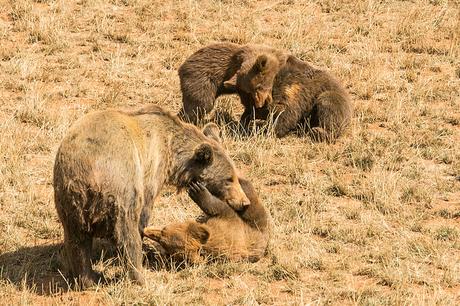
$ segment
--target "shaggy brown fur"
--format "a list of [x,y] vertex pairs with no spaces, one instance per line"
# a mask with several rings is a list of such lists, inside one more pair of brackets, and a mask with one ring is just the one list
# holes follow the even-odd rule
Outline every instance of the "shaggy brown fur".
[[138,111],[128,112],[113,110],[100,111],[88,114],[75,123],[63,140],[57,153],[54,169],[54,184],[56,208],[64,229],[64,255],[71,278],[77,278],[83,287],[90,286],[99,279],[91,266],[90,258],[93,237],[108,238],[116,245],[125,261],[131,278],[139,283],[143,283],[143,277],[139,272],[142,266],[142,246],[141,233],[148,221],[151,207],[165,182],[181,188],[187,186],[191,181],[200,180],[210,186],[210,190],[219,190],[218,197],[229,205],[237,210],[250,204],[239,183],[235,167],[226,153],[216,141],[207,137],[194,126],[183,123],[174,116],[156,106],[149,106]]
[[244,191],[252,203],[245,211],[237,212],[225,203],[210,194],[204,186],[199,183],[190,184],[189,192],[190,196],[200,207],[206,215],[198,221],[191,220],[168,225],[161,229],[157,229],[153,227],[145,227],[144,232],[145,236],[155,241],[157,250],[163,255],[170,256],[177,261],[186,261],[194,263],[201,262],[203,258],[214,259],[224,259],[233,261],[246,260],[253,262],[257,261],[265,254],[269,238],[268,214],[260,202],[250,181],[239,178],[240,183]]
[[[274,130],[277,137],[283,137],[293,130],[299,130],[309,133],[315,141],[333,141],[342,134],[349,124],[352,114],[352,106],[348,94],[341,84],[328,72],[315,68],[293,56],[289,56],[288,60],[275,77],[272,94],[273,102],[261,109],[251,109],[246,118],[267,119],[271,111],[275,120]],[[247,126],[248,122],[243,120],[243,126]]]
[[276,74],[285,61],[288,55],[278,50],[262,45],[241,45],[230,43],[220,43],[210,45],[199,50],[190,56],[178,69],[183,99],[183,107],[179,114],[181,118],[196,124],[209,112],[213,109],[215,100],[219,95],[238,93],[245,108],[259,108],[264,106],[266,102],[271,100],[271,94],[273,81]]

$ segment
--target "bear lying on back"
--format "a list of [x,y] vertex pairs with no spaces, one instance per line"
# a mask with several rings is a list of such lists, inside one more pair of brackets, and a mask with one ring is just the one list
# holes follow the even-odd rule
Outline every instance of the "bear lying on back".
[[193,220],[168,225],[161,229],[150,227],[144,228],[144,235],[154,241],[156,249],[164,256],[171,256],[176,262],[185,260],[191,263],[203,262],[203,258],[212,259],[219,259],[235,261],[246,260],[253,262],[258,261],[265,254],[269,238],[268,214],[260,202],[251,183],[243,178],[238,179],[251,204],[243,211],[237,212],[225,203],[215,197],[200,183],[192,183],[189,189],[189,194],[206,215],[197,221]]
[[[271,112],[275,121],[274,132],[277,137],[282,137],[294,130],[300,130],[309,134],[315,141],[332,141],[339,137],[350,124],[352,113],[352,106],[348,94],[339,81],[326,71],[315,68],[293,56],[289,56],[285,64],[276,75],[273,85],[272,102],[260,109],[251,109],[246,118],[267,120]],[[246,128],[251,120],[242,120],[242,125]]]
[[219,95],[237,93],[246,109],[258,108],[263,107],[265,103],[270,101],[273,81],[277,72],[284,64],[288,55],[276,49],[261,45],[241,45],[230,43],[216,43],[203,48],[191,55],[179,68],[180,83],[183,99],[183,107],[179,114],[181,118],[196,124],[208,113],[213,109],[215,100]]

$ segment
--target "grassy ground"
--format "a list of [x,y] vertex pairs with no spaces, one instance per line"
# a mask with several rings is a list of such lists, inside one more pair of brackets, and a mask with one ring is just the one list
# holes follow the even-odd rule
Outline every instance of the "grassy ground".
[[[294,1],[203,0],[199,1],[90,0],[0,0],[0,304],[119,304],[123,303],[176,304],[366,304],[458,305],[460,300],[460,1]],[[350,132],[334,144],[313,143],[307,138],[290,137],[279,139],[258,136],[248,140],[225,137],[226,147],[243,174],[253,182],[273,219],[273,238],[268,257],[256,264],[235,263],[200,265],[179,270],[146,269],[147,287],[138,287],[117,276],[116,261],[99,253],[95,260],[96,268],[114,279],[110,284],[85,292],[69,291],[59,272],[59,253],[62,233],[53,204],[52,167],[57,146],[72,122],[89,111],[111,107],[130,107],[154,103],[175,111],[179,110],[180,96],[177,69],[187,56],[202,46],[215,41],[264,43],[288,50],[302,59],[332,71],[345,83],[353,98],[355,114]],[[185,195],[165,191],[150,223],[159,225],[193,216],[199,211]],[[237,115],[241,110],[234,96],[219,99],[219,106],[230,107]]]

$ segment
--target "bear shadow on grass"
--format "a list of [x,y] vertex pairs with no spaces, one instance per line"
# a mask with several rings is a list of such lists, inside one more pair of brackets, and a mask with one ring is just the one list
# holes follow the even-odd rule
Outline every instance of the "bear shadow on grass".
[[[22,247],[15,251],[2,253],[0,255],[0,282],[7,282],[15,286],[18,290],[22,290],[26,289],[40,295],[48,296],[69,291],[75,290],[74,282],[66,277],[65,268],[62,263],[62,255],[63,243],[56,243],[27,247]],[[144,254],[144,268],[151,270],[157,270],[178,271],[187,267],[184,263],[169,262],[157,255],[154,249],[145,242],[143,246]],[[98,239],[94,239],[92,259],[93,264],[102,259],[110,261],[109,266],[118,266],[120,265],[115,248],[105,241]],[[123,277],[122,273],[116,273],[114,277],[109,278],[103,273],[106,278],[101,285],[116,282]]]
[[[39,295],[52,295],[77,289],[75,288],[73,280],[66,277],[65,267],[63,265],[62,255],[63,243],[57,243],[28,247],[22,247],[15,251],[2,253],[0,255],[0,282],[5,281],[14,285],[20,290],[27,289]],[[103,259],[110,262],[108,266],[117,268],[120,265],[115,248],[111,246],[108,242],[96,238],[93,244],[92,260],[93,265]],[[112,283],[117,281],[124,276],[118,272],[113,277],[109,278],[105,275],[107,271],[103,271],[105,278],[101,285]],[[158,264],[151,267],[156,267],[161,268]],[[151,269],[150,265],[147,266]]]
[[14,285],[20,290],[26,289],[34,292],[40,295],[50,295],[59,292],[68,291],[69,287],[60,272],[59,263],[58,259],[62,244],[49,244],[30,247],[22,247],[15,251],[7,252],[0,254],[0,281],[6,281]]

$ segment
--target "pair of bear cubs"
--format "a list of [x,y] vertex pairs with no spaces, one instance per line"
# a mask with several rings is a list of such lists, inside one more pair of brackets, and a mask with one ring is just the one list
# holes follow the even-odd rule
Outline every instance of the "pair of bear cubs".
[[[222,256],[231,260],[245,259],[255,261],[262,257],[268,245],[268,214],[259,201],[251,183],[238,177],[235,166],[220,142],[218,127],[214,124],[207,124],[202,131],[155,105],[134,111],[108,110],[89,113],[74,123],[63,140],[56,154],[53,176],[53,184],[56,209],[64,230],[64,244],[63,255],[69,275],[85,288],[97,282],[102,277],[91,268],[92,238],[104,238],[112,242],[119,252],[131,279],[143,284],[142,267],[142,239],[144,235],[154,240],[160,253],[195,262],[203,260],[201,255]],[[179,116],[195,123],[211,110],[217,96],[228,93],[238,93],[245,108],[241,122],[246,128],[253,119],[268,119],[271,113],[275,118],[275,134],[280,137],[292,130],[308,127],[307,131],[320,140],[335,139],[348,124],[351,114],[351,106],[347,95],[339,83],[326,72],[316,69],[288,54],[268,47],[223,43],[206,47],[193,54],[179,69],[184,106]],[[162,229],[147,227],[152,208],[165,183],[181,189],[187,188],[191,198],[200,206],[206,216],[200,220],[169,225]]]
[[282,137],[293,131],[309,134],[314,141],[332,141],[341,135],[349,124],[352,114],[352,106],[347,92],[335,78],[326,71],[317,69],[286,52],[262,45],[240,45],[232,43],[216,43],[203,48],[191,55],[179,68],[180,83],[183,99],[183,107],[179,114],[181,118],[194,124],[199,123],[213,109],[216,98],[224,94],[238,94],[245,109],[240,120],[240,126],[246,133],[254,120],[273,120],[274,134],[278,137]]

